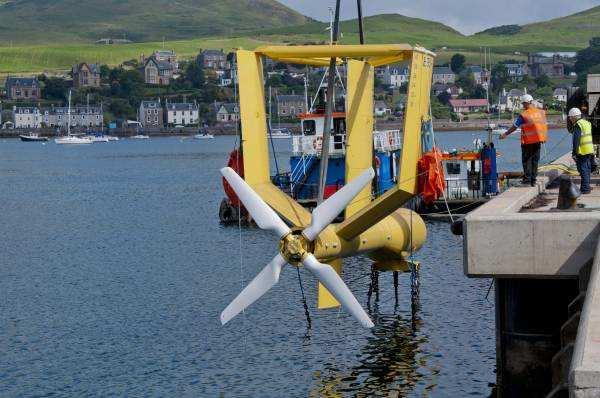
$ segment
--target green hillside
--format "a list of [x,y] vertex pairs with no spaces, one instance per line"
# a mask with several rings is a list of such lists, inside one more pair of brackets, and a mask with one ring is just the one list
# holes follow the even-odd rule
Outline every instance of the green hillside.
[[6,43],[21,44],[91,42],[103,37],[118,38],[125,37],[136,42],[187,39],[209,36],[231,36],[252,31],[277,27],[303,24],[311,20],[273,0],[176,0],[13,0],[0,2],[0,40]]
[[490,29],[471,36],[473,41],[495,46],[499,48],[519,48],[525,50],[529,47],[542,50],[576,50],[587,47],[589,40],[595,36],[600,36],[600,5],[579,13],[547,21],[520,26],[515,29],[515,25]]
[[[241,47],[251,49],[259,45],[271,43],[319,43],[328,41],[327,24],[308,19],[273,0],[180,0],[174,3],[163,0],[56,0],[17,0],[5,2],[0,1],[0,48],[0,75],[66,71],[75,63],[84,61],[117,65],[128,59],[138,59],[141,53],[147,54],[163,46],[162,39],[166,38],[165,47],[175,49],[182,59],[194,57],[200,48],[220,48],[227,50]],[[504,59],[524,59],[524,54],[531,51],[576,50],[586,47],[590,37],[600,36],[600,6],[589,10],[569,16],[548,21],[521,26],[511,25],[492,28],[471,36],[466,36],[444,24],[393,14],[372,16],[364,19],[366,43],[400,43],[419,44],[438,52],[437,63],[447,62],[454,53],[462,52],[470,63],[481,62],[480,47],[492,47],[494,62]],[[341,44],[358,43],[358,27],[355,19],[341,22]],[[92,42],[100,37],[122,37],[124,33],[136,43],[122,45],[96,45]]]
[[[397,14],[382,14],[363,18],[365,36],[367,43],[396,43],[400,42],[417,43],[427,47],[452,46],[469,46],[470,40],[459,32],[441,23],[415,18],[408,17]],[[265,40],[297,42],[315,41],[316,42],[328,40],[327,23],[317,22],[312,22],[301,26],[278,28],[255,32],[256,36]],[[342,32],[341,43],[359,43],[357,20],[349,20],[340,22],[340,30]]]

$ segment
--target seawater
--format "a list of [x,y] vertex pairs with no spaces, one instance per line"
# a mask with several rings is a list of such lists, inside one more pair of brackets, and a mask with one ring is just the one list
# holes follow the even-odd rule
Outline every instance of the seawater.
[[[428,223],[428,242],[414,257],[421,262],[419,305],[411,306],[410,275],[400,275],[399,300],[395,302],[391,273],[380,274],[380,302],[372,301],[369,310],[377,326],[371,330],[362,329],[346,313],[336,310],[316,311],[316,281],[306,271],[301,273],[313,327],[308,332],[296,269],[285,268],[279,284],[246,311],[222,328],[218,314],[276,253],[276,241],[269,233],[253,228],[226,227],[218,223],[217,210],[223,196],[219,171],[236,142],[233,136],[204,141],[186,140],[173,137],[138,141],[130,140],[87,146],[65,146],[0,139],[0,397],[47,396],[150,396],[237,397],[372,396],[443,397],[488,396],[494,381],[495,353],[493,290],[488,296],[489,280],[467,279],[462,272],[462,240],[450,233],[448,223]],[[366,306],[370,261],[359,256],[346,262],[343,277],[360,302]],[[446,146],[470,146],[474,133],[439,133],[438,140]],[[518,151],[518,139],[500,143],[505,169]],[[548,146],[559,142],[555,157],[565,152],[570,142],[557,131]],[[289,154],[288,142],[277,142],[279,166],[283,167]]]

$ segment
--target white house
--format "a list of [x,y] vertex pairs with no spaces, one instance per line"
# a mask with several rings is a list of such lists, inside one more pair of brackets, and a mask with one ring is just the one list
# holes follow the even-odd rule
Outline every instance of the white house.
[[13,106],[13,118],[14,128],[41,128],[42,119],[40,111],[37,107],[19,107]]
[[527,75],[527,65],[525,64],[513,63],[508,63],[510,64],[505,64],[505,66],[507,70],[508,75],[513,81],[517,81],[522,79],[523,76]]
[[508,93],[504,88],[500,96],[499,107],[500,111],[511,111],[520,110],[522,107],[521,101],[521,97],[525,94],[527,94],[527,90],[525,87],[523,91],[518,89],[511,89]]
[[223,103],[218,105],[216,109],[216,118],[217,122],[221,123],[236,122],[240,120],[239,107],[234,103]]
[[456,76],[450,67],[444,67],[433,67],[433,83],[441,83],[445,84],[454,83],[456,79]]
[[553,99],[558,102],[566,103],[568,98],[568,92],[566,88],[556,88],[553,93]]
[[197,103],[166,103],[166,122],[168,126],[175,126],[180,125],[185,126],[194,125],[198,123],[199,117],[199,109]]
[[381,117],[382,116],[389,115],[392,113],[391,110],[387,104],[383,101],[376,101],[374,105],[374,112],[375,116]]
[[384,71],[383,80],[384,84],[388,86],[399,87],[408,83],[409,79],[409,68],[405,66],[401,67],[395,67],[387,66]]

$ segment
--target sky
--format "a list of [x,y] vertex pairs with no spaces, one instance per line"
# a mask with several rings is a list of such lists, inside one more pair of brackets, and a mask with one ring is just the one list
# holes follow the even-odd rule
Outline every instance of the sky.
[[[367,0],[363,0],[363,16],[385,13],[398,13],[406,16],[438,21],[450,26],[464,34],[472,34],[490,27],[513,24],[524,24],[564,16],[591,8],[600,5],[600,0],[490,0]],[[280,2],[312,18],[324,21],[329,20],[329,14],[328,7],[335,7],[335,0],[277,0]],[[356,0],[342,0],[340,12],[342,20],[356,18]]]

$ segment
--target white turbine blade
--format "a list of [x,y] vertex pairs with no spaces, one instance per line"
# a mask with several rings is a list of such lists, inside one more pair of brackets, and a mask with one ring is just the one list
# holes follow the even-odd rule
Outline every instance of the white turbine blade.
[[291,231],[289,228],[281,219],[270,206],[266,204],[254,190],[231,168],[226,167],[221,169],[221,173],[231,186],[258,226],[263,229],[269,230],[275,232],[280,239]]
[[311,225],[304,230],[303,234],[308,240],[312,241],[335,219],[372,179],[375,175],[374,169],[369,168],[356,178],[347,184],[314,209],[312,213],[312,218]]
[[374,326],[372,321],[354,296],[338,274],[331,266],[320,263],[312,254],[308,254],[303,261],[303,265],[317,277],[317,278],[340,303],[342,307],[356,319],[365,327],[370,328]]
[[223,311],[220,316],[222,326],[246,308],[263,295],[278,282],[280,273],[287,261],[278,253],[273,259],[241,292]]

